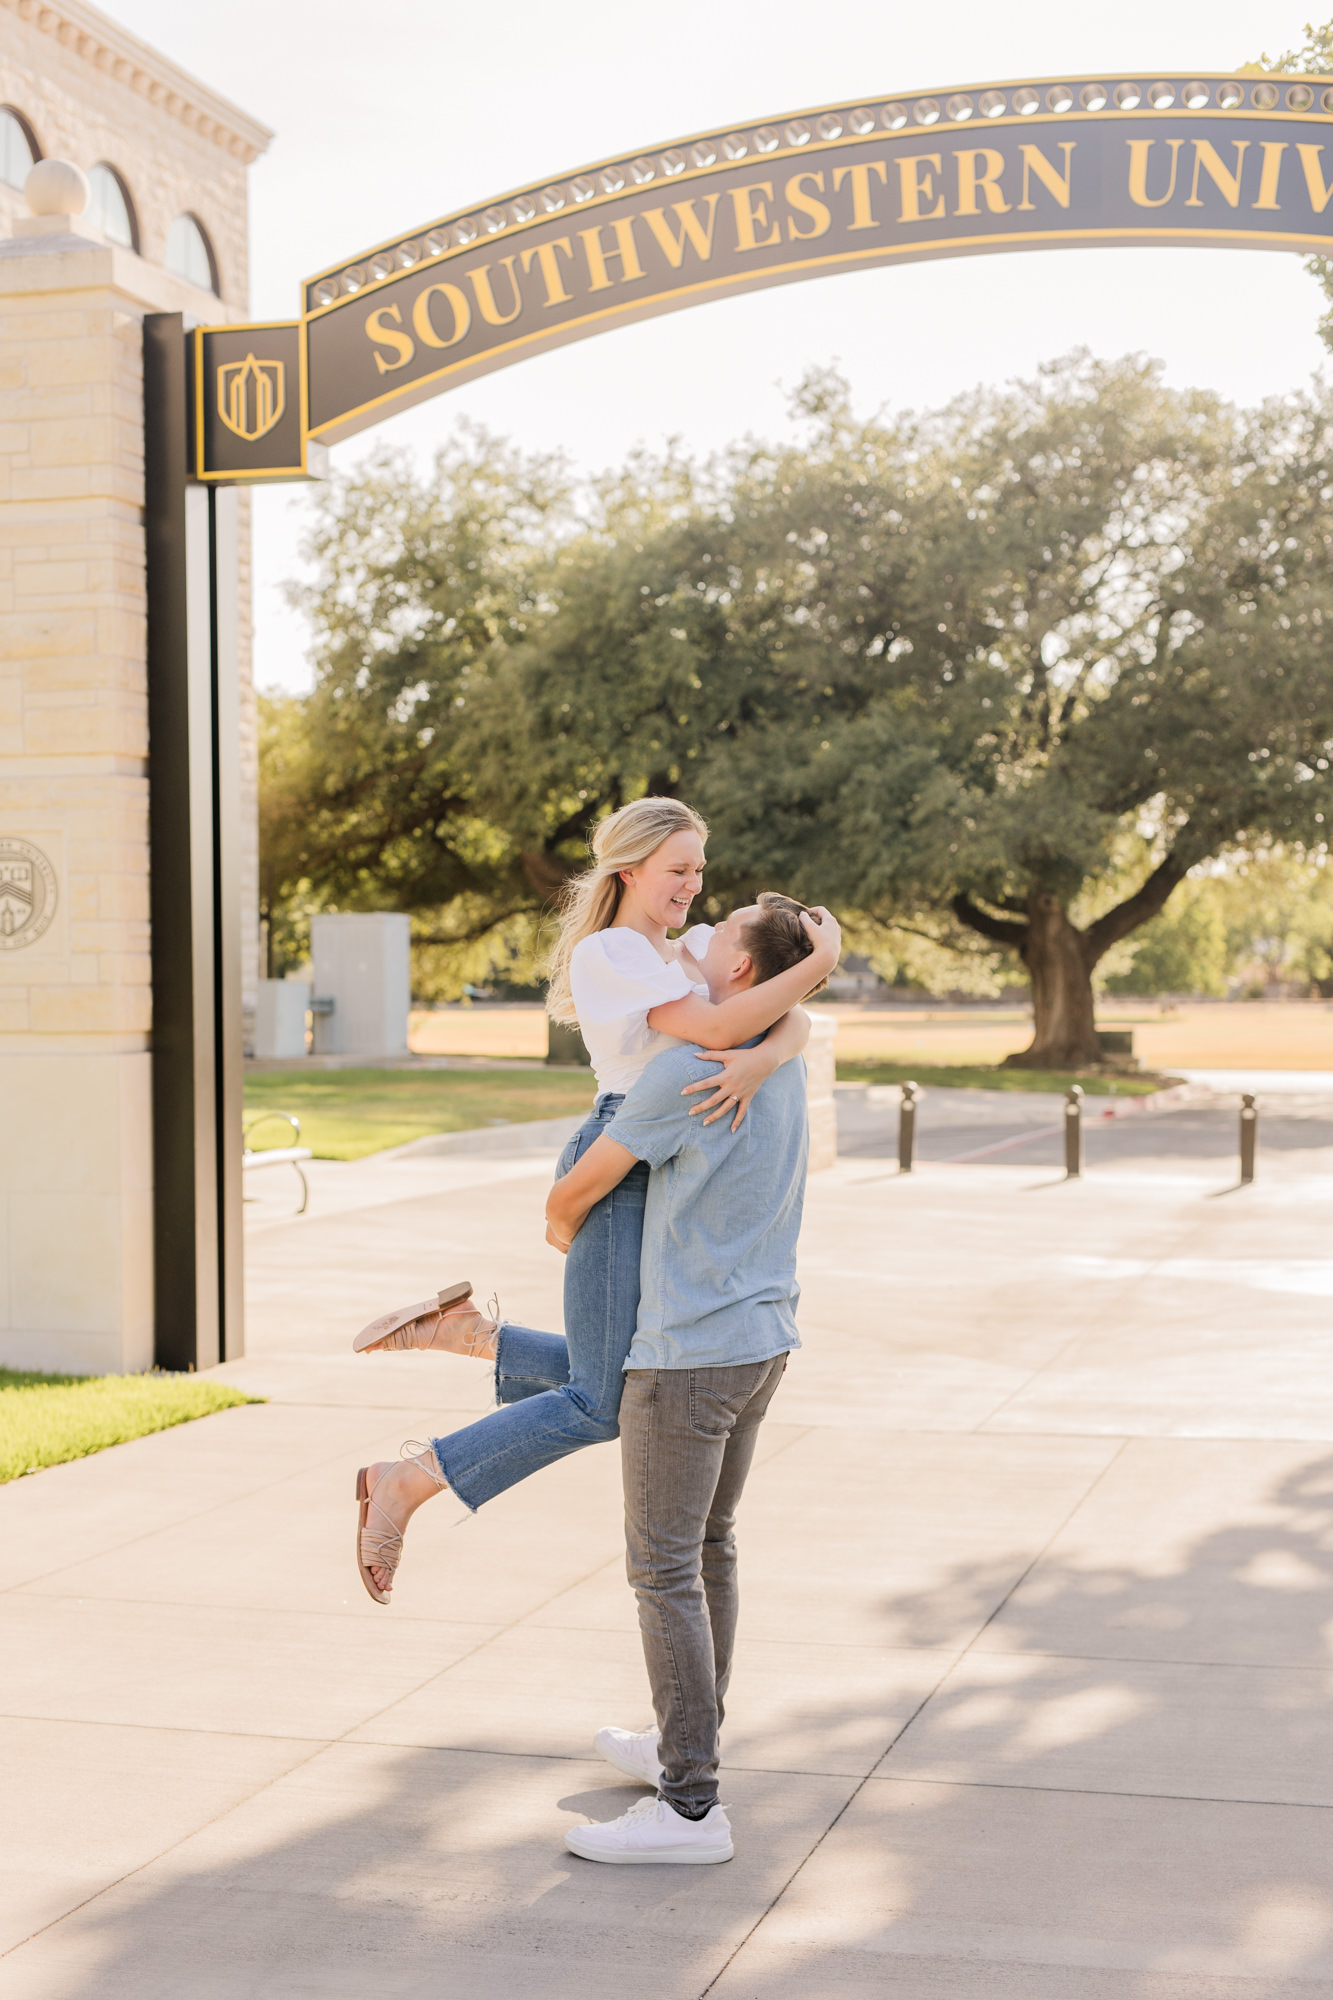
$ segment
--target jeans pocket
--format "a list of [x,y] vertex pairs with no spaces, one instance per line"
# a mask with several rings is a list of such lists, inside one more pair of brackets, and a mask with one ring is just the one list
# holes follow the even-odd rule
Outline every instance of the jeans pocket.
[[733,1382],[706,1379],[733,1375],[732,1369],[689,1370],[689,1423],[691,1431],[702,1437],[715,1439],[727,1437],[734,1428],[741,1408],[748,1399],[750,1383],[740,1387]]
[[589,1118],[566,1143],[559,1156],[554,1177],[559,1180],[570,1172],[581,1156],[599,1135],[600,1129],[594,1116]]

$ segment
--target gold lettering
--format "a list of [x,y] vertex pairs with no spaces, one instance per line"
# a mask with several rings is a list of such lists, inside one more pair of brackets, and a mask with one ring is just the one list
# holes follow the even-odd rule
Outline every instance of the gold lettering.
[[942,195],[936,200],[933,208],[923,212],[921,208],[922,200],[929,201],[934,197],[935,191],[932,169],[937,173],[941,170],[941,156],[936,153],[928,155],[901,156],[896,160],[899,172],[903,223],[943,217],[946,211]]
[[524,274],[529,273],[535,258],[538,262],[546,290],[544,305],[547,309],[571,301],[572,296],[564,287],[556,253],[561,251],[572,260],[573,253],[569,237],[565,236],[528,249],[522,253],[522,267]]
[[716,206],[720,195],[714,193],[705,197],[707,208],[706,225],[696,216],[694,200],[673,203],[673,211],[678,219],[678,231],[674,234],[661,207],[644,210],[645,220],[672,268],[681,269],[686,241],[691,244],[702,262],[711,258]]
[[794,220],[788,216],[787,229],[789,238],[795,240],[810,240],[821,236],[829,230],[832,215],[826,205],[805,192],[803,184],[810,181],[822,194],[824,187],[823,172],[806,172],[795,175],[786,182],[784,192],[787,203],[801,214],[810,218],[813,226],[808,229],[798,229]]
[[853,202],[853,220],[848,226],[849,230],[867,229],[880,226],[872,211],[870,181],[871,172],[877,173],[881,186],[887,182],[887,165],[882,159],[836,168],[833,175],[833,188],[836,193],[845,180],[850,180]]
[[1146,192],[1148,160],[1151,147],[1157,142],[1150,140],[1127,140],[1131,155],[1129,175],[1129,192],[1131,200],[1140,207],[1153,208],[1165,205],[1172,199],[1175,191],[1179,150],[1184,142],[1182,138],[1166,141],[1171,150],[1170,182],[1166,194],[1160,198],[1150,199]]
[[1322,214],[1333,195],[1333,180],[1326,186],[1323,180],[1321,157],[1323,145],[1298,144],[1297,150],[1300,157],[1312,206],[1316,214]]
[[611,225],[616,237],[616,249],[604,249],[601,242],[601,228],[596,226],[579,231],[588,262],[590,278],[589,290],[594,291],[610,288],[614,281],[608,271],[607,258],[617,258],[623,265],[620,283],[642,278],[646,275],[639,261],[632,231],[633,216],[616,219]]
[[1252,206],[1256,209],[1280,210],[1281,205],[1277,197],[1282,154],[1286,151],[1287,142],[1262,142],[1263,159],[1259,194]]
[[[434,283],[424,289],[416,298],[412,312],[412,324],[419,339],[423,344],[436,348],[448,348],[462,340],[469,331],[471,323],[471,308],[466,296],[457,285],[449,283]],[[442,337],[435,328],[431,314],[431,300],[435,294],[445,298],[453,314],[454,330],[448,339]]]
[[366,326],[368,337],[377,344],[390,347],[397,359],[387,360],[377,351],[374,358],[378,371],[382,374],[393,371],[409,362],[415,353],[414,343],[406,333],[383,323],[390,319],[398,321],[401,329],[401,310],[396,304],[379,308],[368,316]]
[[[769,230],[769,217],[766,203],[773,200],[773,186],[770,181],[731,189],[731,194],[735,215],[738,251],[749,251],[778,244],[782,238],[776,221]],[[761,238],[757,237],[756,230],[765,230],[769,232]]]
[[1008,212],[1010,205],[1005,199],[999,184],[1005,161],[999,151],[987,148],[957,150],[958,196],[955,214],[974,216],[980,213],[977,200],[978,192],[984,195],[988,211],[992,213]]
[[1225,167],[1212,143],[1195,139],[1195,159],[1191,191],[1185,206],[1204,206],[1198,192],[1200,171],[1204,168],[1228,204],[1234,208],[1239,204],[1243,155],[1250,142],[1246,140],[1233,141],[1236,151],[1236,169],[1234,175]]
[[1070,207],[1072,174],[1072,153],[1077,142],[1059,142],[1064,158],[1063,176],[1054,164],[1048,160],[1039,147],[1028,143],[1021,144],[1020,150],[1023,160],[1023,184],[1019,210],[1032,210],[1034,205],[1030,198],[1030,181],[1033,174],[1063,208]]
[[513,295],[513,309],[504,315],[500,312],[495,300],[489,275],[491,267],[488,262],[466,273],[472,284],[482,316],[489,324],[498,326],[510,323],[520,315],[522,302],[514,267],[515,259],[512,255],[499,260],[507,271]]

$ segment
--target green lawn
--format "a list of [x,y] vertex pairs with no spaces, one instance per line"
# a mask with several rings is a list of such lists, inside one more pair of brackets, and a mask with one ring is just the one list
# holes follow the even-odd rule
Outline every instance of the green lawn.
[[1146,1096],[1178,1079],[1134,1071],[1121,1076],[1082,1072],[1068,1073],[977,1065],[914,1065],[865,1060],[837,1062],[838,1081],[899,1085],[909,1080],[933,1088],[980,1088],[1003,1091],[1065,1091],[1073,1084],[1078,1083],[1087,1095]]
[[237,1405],[265,1400],[185,1374],[79,1377],[0,1369],[0,1483]]
[[[595,1089],[590,1071],[547,1069],[535,1062],[525,1070],[410,1070],[375,1068],[258,1072],[247,1076],[245,1094],[246,1119],[261,1111],[291,1112],[301,1120],[301,1140],[321,1159],[354,1160],[425,1135],[574,1115],[591,1108]],[[968,1087],[1010,1091],[1062,1091],[1078,1081],[1089,1095],[1143,1095],[1159,1088],[1164,1080],[1152,1074],[1132,1073],[1122,1077],[1009,1069],[993,1066],[899,1064],[865,1059],[838,1063],[838,1080],[898,1085],[910,1079],[930,1088]],[[290,1130],[275,1120],[254,1131],[259,1148],[291,1144]]]
[[[318,1158],[354,1160],[425,1135],[575,1115],[591,1108],[595,1088],[590,1070],[547,1069],[534,1061],[531,1070],[407,1070],[374,1068],[251,1073],[245,1081],[246,1118],[260,1111],[290,1112],[301,1120],[301,1144],[309,1145]],[[290,1130],[273,1121],[254,1131],[259,1148],[291,1144]]]

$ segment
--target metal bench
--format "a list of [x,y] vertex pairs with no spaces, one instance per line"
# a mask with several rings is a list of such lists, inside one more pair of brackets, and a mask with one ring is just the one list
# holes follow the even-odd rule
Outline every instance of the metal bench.
[[296,1214],[305,1214],[308,1203],[308,1186],[302,1163],[313,1158],[312,1149],[297,1144],[254,1151],[250,1143],[251,1133],[265,1123],[273,1121],[284,1123],[290,1127],[295,1141],[300,1139],[300,1120],[295,1115],[271,1112],[255,1114],[243,1122],[242,1169],[247,1172],[263,1167],[289,1165],[294,1169],[301,1187],[301,1202]]

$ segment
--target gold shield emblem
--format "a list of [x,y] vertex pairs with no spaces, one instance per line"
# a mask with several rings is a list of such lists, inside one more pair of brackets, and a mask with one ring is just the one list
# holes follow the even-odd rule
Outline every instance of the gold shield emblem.
[[247,443],[257,442],[275,427],[285,411],[285,367],[279,360],[259,360],[249,352],[244,361],[221,364],[217,370],[217,409],[222,422],[232,433]]

